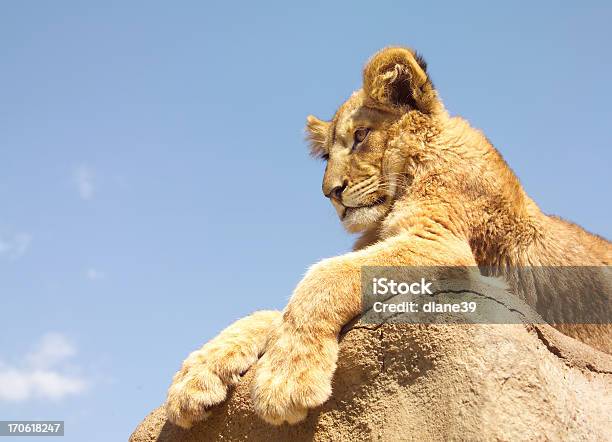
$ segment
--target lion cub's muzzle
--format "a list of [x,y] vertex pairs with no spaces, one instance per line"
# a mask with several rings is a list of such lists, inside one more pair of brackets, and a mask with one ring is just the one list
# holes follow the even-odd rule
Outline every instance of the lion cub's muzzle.
[[337,186],[330,190],[325,196],[329,198],[338,215],[342,221],[349,211],[358,209],[371,207],[383,204],[387,202],[388,196],[380,192],[381,189],[380,180],[377,176],[373,176],[350,185],[346,180],[341,186]]

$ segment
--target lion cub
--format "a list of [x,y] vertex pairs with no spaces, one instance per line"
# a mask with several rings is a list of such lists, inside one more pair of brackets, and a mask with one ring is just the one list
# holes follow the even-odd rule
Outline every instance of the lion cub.
[[[322,188],[348,232],[362,232],[353,252],[314,264],[296,288],[284,312],[261,311],[235,323],[186,359],[169,389],[166,407],[169,420],[185,428],[206,417],[211,407],[225,400],[229,387],[239,381],[240,375],[256,362],[251,396],[257,413],[270,424],[295,423],[305,419],[308,410],[328,400],[338,352],[338,335],[342,327],[361,312],[360,269],[364,266],[494,266],[502,269],[514,266],[594,266],[596,271],[569,281],[534,281],[557,284],[554,298],[508,280],[509,290],[536,309],[544,318],[567,324],[558,328],[584,342],[611,354],[610,328],[605,318],[610,318],[610,279],[608,266],[612,261],[612,245],[606,240],[558,218],[545,215],[527,195],[514,174],[485,136],[460,117],[449,117],[427,73],[426,63],[411,48],[391,47],[376,53],[363,70],[363,85],[338,110],[330,122],[308,116],[307,131],[312,154],[327,161]],[[595,286],[607,289],[599,312],[603,325],[570,325],[566,322],[584,323],[585,312],[580,311],[580,297],[590,297]]]

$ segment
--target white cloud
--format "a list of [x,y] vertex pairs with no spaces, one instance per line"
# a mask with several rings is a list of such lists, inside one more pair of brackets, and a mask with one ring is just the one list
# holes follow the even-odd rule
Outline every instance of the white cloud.
[[94,268],[89,268],[86,272],[86,277],[91,280],[100,280],[105,278],[106,274],[103,272]]
[[48,368],[56,365],[66,359],[76,354],[76,349],[72,343],[64,336],[58,333],[46,333],[41,339],[38,345],[34,351],[26,355],[25,359],[29,366],[36,368]]
[[14,260],[20,258],[26,253],[30,246],[32,241],[32,235],[22,232],[9,235],[0,235],[0,257],[4,256]]
[[63,335],[58,333],[49,333],[44,335],[34,351],[26,354],[17,366],[4,365],[0,364],[0,401],[14,401],[19,402],[34,399],[51,399],[58,400],[70,395],[76,395],[85,391],[88,386],[88,382],[80,376],[74,374],[66,373],[65,366],[66,361],[77,353],[75,346]]
[[21,371],[17,369],[9,367],[5,369],[0,369],[0,401],[5,401],[20,402],[35,398],[57,400],[69,395],[75,395],[83,392],[86,388],[87,384],[84,380],[77,377],[65,375],[59,373],[51,370]]
[[89,200],[93,199],[95,192],[95,175],[93,169],[86,165],[80,165],[75,168],[73,175],[75,183],[80,197],[84,200]]

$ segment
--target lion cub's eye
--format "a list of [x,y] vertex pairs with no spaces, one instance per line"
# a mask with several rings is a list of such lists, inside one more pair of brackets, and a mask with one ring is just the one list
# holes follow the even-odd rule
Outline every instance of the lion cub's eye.
[[367,136],[369,134],[370,130],[369,128],[359,128],[355,130],[354,135],[354,140],[355,144],[357,144],[363,142]]

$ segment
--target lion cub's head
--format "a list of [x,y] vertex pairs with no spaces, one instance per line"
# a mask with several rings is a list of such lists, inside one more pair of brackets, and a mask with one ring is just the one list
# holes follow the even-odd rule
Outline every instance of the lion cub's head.
[[340,107],[331,121],[322,121],[311,115],[307,120],[307,134],[313,155],[328,161],[322,187],[324,195],[330,199],[346,229],[352,232],[359,232],[374,226],[386,216],[410,179],[406,172],[405,165],[411,153],[405,151],[406,145],[400,138],[412,131],[418,131],[424,120],[439,113],[443,109],[426,71],[426,64],[413,50],[405,48],[386,48],[374,55],[364,68],[362,89],[357,91]]

